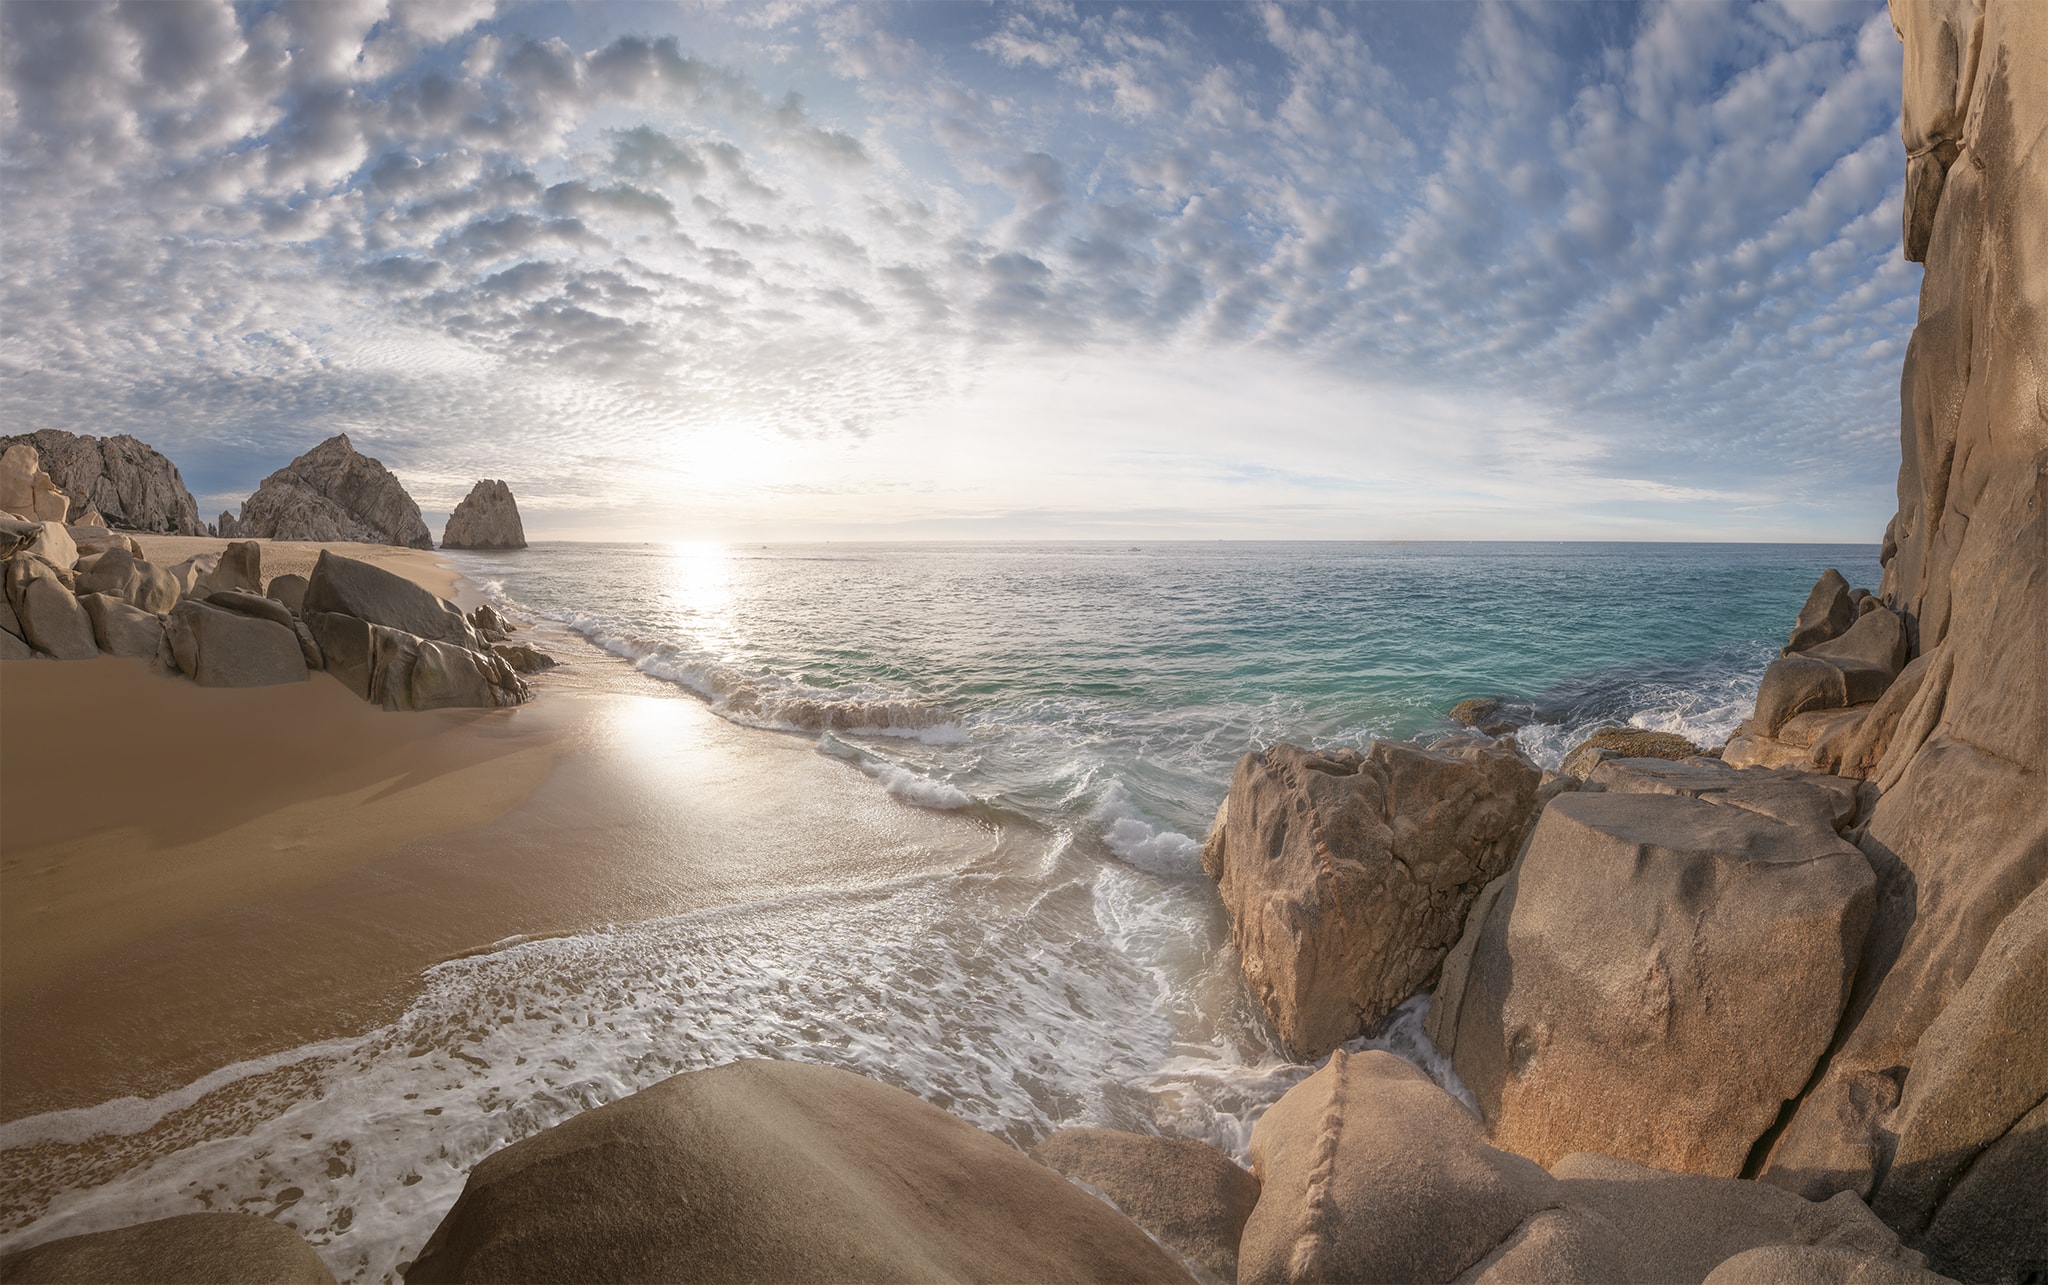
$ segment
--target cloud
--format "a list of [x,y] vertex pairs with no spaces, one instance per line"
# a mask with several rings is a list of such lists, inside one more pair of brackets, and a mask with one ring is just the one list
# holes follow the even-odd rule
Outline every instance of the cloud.
[[[1528,433],[1568,434],[1573,494],[1685,506],[1787,514],[1743,494],[1802,494],[1845,534],[1879,522],[1891,471],[1895,373],[1918,278],[1899,258],[1898,47],[1881,12],[1805,0],[1611,10],[1514,6],[883,7],[808,3],[679,11],[367,1],[266,9],[197,0],[176,6],[13,3],[0,10],[0,294],[9,340],[0,403],[11,422],[135,432],[167,450],[212,493],[234,493],[331,430],[385,435],[389,462],[439,480],[546,457],[543,477],[599,495],[602,463],[720,434],[881,453],[946,398],[1055,359],[1102,371],[1255,361],[1313,384],[1295,413],[1341,426],[1356,417],[1356,389],[1416,406],[1443,394],[1467,417],[1508,406]],[[1439,430],[1437,462],[1407,475],[1452,495],[1484,469],[1555,470],[1562,441],[1457,454]],[[1278,496],[1354,476],[1385,449],[1360,439],[1355,458],[1210,467]],[[947,449],[996,469],[1005,453],[974,431]],[[660,502],[686,504],[692,482],[682,468]],[[1271,431],[1248,427],[1247,452],[1275,449]]]

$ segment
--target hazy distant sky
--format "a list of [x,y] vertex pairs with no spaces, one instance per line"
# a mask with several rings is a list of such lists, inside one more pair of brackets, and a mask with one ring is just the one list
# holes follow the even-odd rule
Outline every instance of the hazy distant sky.
[[5,5],[0,170],[0,417],[9,428],[136,433],[174,458],[209,515],[239,503],[265,474],[337,430],[396,470],[434,523],[478,476],[508,479],[537,538],[1154,537],[1875,539],[1889,510],[1897,459],[1897,379],[1920,273],[1900,258],[1899,48],[1882,3],[1229,5],[936,3],[665,5],[365,1],[312,4]]

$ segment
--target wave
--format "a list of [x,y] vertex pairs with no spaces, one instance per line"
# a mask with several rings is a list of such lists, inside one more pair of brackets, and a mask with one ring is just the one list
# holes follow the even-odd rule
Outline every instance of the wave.
[[1090,823],[1100,828],[1102,842],[1120,861],[1156,875],[1182,876],[1200,873],[1200,843],[1183,833],[1161,828],[1136,807],[1121,781],[1112,781],[1103,799],[1087,816]]

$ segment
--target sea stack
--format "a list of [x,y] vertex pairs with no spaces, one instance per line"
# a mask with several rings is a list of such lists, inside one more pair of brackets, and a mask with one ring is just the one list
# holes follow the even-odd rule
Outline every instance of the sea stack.
[[516,502],[506,481],[485,479],[477,482],[470,493],[453,511],[444,530],[441,547],[451,549],[524,549],[526,544]]
[[244,538],[321,541],[351,541],[428,549],[434,544],[416,503],[382,462],[356,452],[345,433],[326,440],[265,479],[233,522],[234,535]]

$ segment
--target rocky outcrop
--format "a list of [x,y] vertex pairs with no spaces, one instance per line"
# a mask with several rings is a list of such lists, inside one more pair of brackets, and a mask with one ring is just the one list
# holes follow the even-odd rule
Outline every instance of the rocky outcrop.
[[[17,437],[0,437],[0,446],[27,445],[34,449],[54,486],[69,498],[73,512],[97,511],[111,525],[130,530],[187,535],[206,535],[195,501],[174,464],[153,448],[127,434],[100,439],[49,428]],[[0,508],[11,507],[0,497]]]
[[20,553],[7,564],[5,572],[5,591],[23,638],[32,648],[61,660],[90,659],[99,655],[90,619],[65,581],[67,573],[34,554]]
[[1381,740],[1364,756],[1352,750],[1322,754],[1282,744],[1241,758],[1203,850],[1203,867],[1218,883],[1248,985],[1292,1053],[1311,1058],[1371,1029],[1433,976],[1458,935],[1471,900],[1513,860],[1529,824],[1540,774],[1508,745],[1491,742],[1448,744],[1435,748]]
[[475,1166],[460,1197],[406,1274],[408,1282],[575,1280],[886,1281],[924,1279],[1027,1281],[1187,1281],[1187,1274],[1135,1224],[1012,1147],[907,1094],[843,1071],[791,1062],[745,1061],[669,1079],[499,1151]]
[[1656,758],[1677,761],[1700,754],[1700,748],[1685,738],[1674,734],[1630,727],[1610,726],[1599,730],[1567,754],[1560,766],[1561,773],[1584,781],[1600,763],[1617,758]]
[[243,537],[314,541],[351,541],[429,549],[434,545],[417,506],[397,480],[378,460],[356,452],[346,435],[337,435],[313,448],[265,479],[232,523],[233,533]]
[[1215,1281],[1227,1285],[1237,1280],[1237,1250],[1242,1231],[1259,1197],[1259,1181],[1224,1154],[1197,1141],[1095,1128],[1059,1129],[1031,1152],[1037,1161],[1105,1195],[1120,1211]]
[[[1902,123],[1909,152],[1906,253],[1925,262],[1919,316],[1903,369],[1899,508],[1884,538],[1881,599],[1904,620],[1910,654],[1923,665],[1869,779],[1883,790],[1860,841],[1880,876],[1878,913],[1854,999],[1827,1063],[1773,1148],[1763,1176],[1802,1193],[1862,1192],[1902,1228],[1923,1227],[1938,1270],[1959,1250],[1938,1231],[1946,1218],[2006,1229],[1982,1245],[1969,1271],[1987,1278],[2043,1269],[2021,1257],[2022,1228],[2048,1225],[2048,1185],[2035,1180],[1991,1199],[1974,1179],[2030,1145],[2021,1128],[2038,1108],[1986,1094],[1969,1132],[1998,1139],[1962,1157],[1967,1175],[1952,1186],[1920,1181],[1921,1155],[1899,1151],[1925,1076],[1941,1076],[1937,1022],[1967,994],[2003,921],[2048,879],[2048,596],[2048,405],[2040,397],[2048,372],[2048,7],[2011,0],[1893,5],[1893,19],[1906,47]],[[1983,1211],[2003,1207],[2005,1221],[1985,1224]]]
[[154,616],[169,613],[181,595],[178,583],[165,569],[135,557],[124,547],[115,547],[96,554],[90,569],[79,571],[76,591],[81,595],[104,594]]
[[212,1282],[222,1285],[334,1285],[335,1278],[314,1250],[293,1230],[269,1218],[239,1213],[199,1213],[51,1241],[0,1258],[0,1281],[55,1285],[95,1285],[115,1281]]
[[202,686],[245,687],[304,681],[309,674],[294,631],[270,621],[219,608],[197,599],[181,602],[168,616],[167,632],[176,668]]
[[452,513],[444,529],[441,547],[452,549],[522,549],[527,547],[517,506],[507,483],[496,480],[481,480]]
[[303,614],[338,613],[424,638],[450,642],[472,649],[482,648],[482,641],[459,608],[407,579],[369,563],[323,550],[317,560],[303,596]]
[[1828,1246],[1914,1269],[1922,1262],[1852,1196],[1817,1204],[1755,1182],[1671,1173],[1590,1153],[1564,1157],[1548,1172],[1526,1158],[1490,1146],[1475,1119],[1416,1068],[1385,1052],[1337,1053],[1324,1068],[1291,1090],[1257,1122],[1250,1147],[1261,1194],[1241,1240],[1239,1281],[1295,1284],[1368,1280],[1419,1282],[1698,1282],[1736,1255],[1767,1246]]
[[1734,1177],[1825,1053],[1845,1004],[1872,915],[1875,878],[1863,854],[1836,833],[1854,814],[1855,790],[1811,786],[1794,774],[1744,773],[1707,761],[1621,760],[1600,765],[1591,791],[1560,795],[1545,808],[1523,855],[1481,916],[1475,914],[1436,994],[1430,1028],[1475,1096],[1497,1144],[1545,1163],[1588,1149],[1657,1167]]

